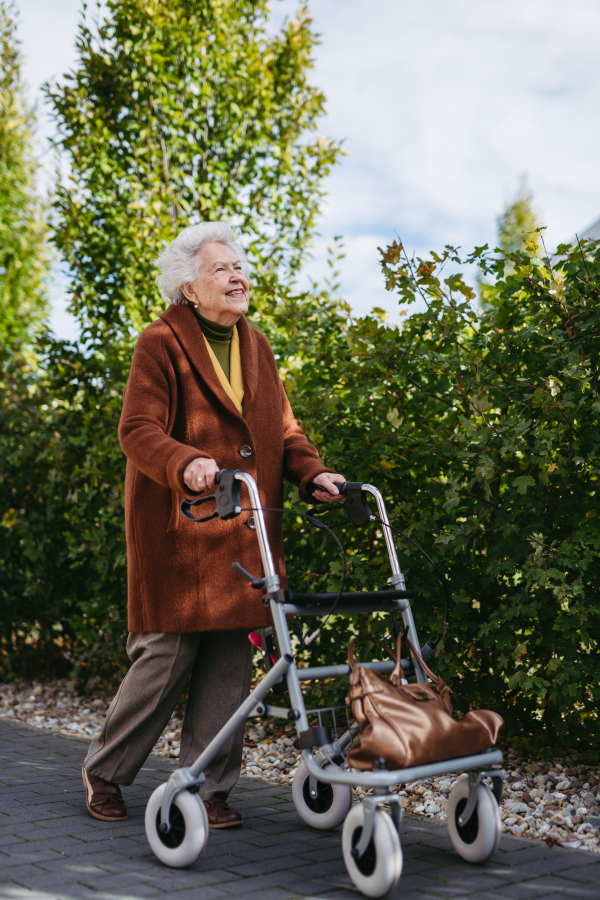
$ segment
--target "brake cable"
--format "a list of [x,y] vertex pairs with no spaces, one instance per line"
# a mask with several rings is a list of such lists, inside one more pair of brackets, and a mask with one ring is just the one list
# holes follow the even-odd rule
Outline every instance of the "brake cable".
[[378,516],[372,517],[386,527],[402,536],[416,547],[430,563],[440,579],[443,585],[446,601],[446,611],[445,620],[439,635],[436,640],[432,642],[436,647],[445,635],[449,626],[450,610],[450,597],[446,580],[436,565],[428,554],[418,543],[418,542],[397,528],[385,522]]
[[[340,540],[333,530],[327,523],[323,522],[308,514],[291,509],[285,509],[261,507],[263,512],[272,512],[283,513],[297,516],[304,518],[317,528],[324,529],[333,537],[339,549],[342,561],[342,577],[337,595],[333,604],[329,612],[319,626],[305,639],[299,626],[299,636],[302,647],[306,648],[319,636],[329,620],[334,614],[342,595],[347,575],[347,567],[345,550]],[[241,511],[258,512],[256,508],[251,507],[249,508],[242,508]]]
[[[400,535],[413,544],[428,561],[436,572],[443,586],[446,603],[446,607],[445,620],[438,636],[435,640],[429,643],[436,647],[445,635],[449,627],[450,611],[450,597],[446,580],[437,566],[426,551],[421,546],[418,542],[408,535],[390,524],[383,521],[380,517],[370,513],[370,518],[379,522],[379,523]],[[323,515],[333,511],[332,509],[325,509]],[[343,523],[339,523],[330,527],[334,528],[338,527]]]

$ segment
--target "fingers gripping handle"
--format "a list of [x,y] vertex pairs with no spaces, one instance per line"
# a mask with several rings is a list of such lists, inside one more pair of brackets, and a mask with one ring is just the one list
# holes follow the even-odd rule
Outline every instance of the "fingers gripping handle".
[[[321,491],[328,492],[323,486],[318,484],[314,482],[310,482],[306,487],[306,491],[310,496],[314,502],[322,502],[313,497],[316,491]],[[340,494],[344,496],[346,495],[346,489],[348,482],[336,483]]]
[[[220,470],[215,477],[216,489],[214,494],[198,497],[194,500],[183,500],[180,504],[181,513],[189,520],[195,522],[206,522],[218,516],[222,519],[232,519],[241,513],[240,489],[242,484],[235,478],[238,470]],[[190,509],[209,501],[215,501],[216,507],[213,512],[203,517],[195,517]]]
[[[363,489],[363,483],[344,482],[337,485],[339,491],[346,499],[343,505],[348,517],[353,525],[360,526],[366,524],[374,519],[373,514],[367,503],[367,497]],[[307,491],[313,499],[313,502],[319,502],[314,496],[315,491],[325,489],[321,486],[312,482],[307,487]]]

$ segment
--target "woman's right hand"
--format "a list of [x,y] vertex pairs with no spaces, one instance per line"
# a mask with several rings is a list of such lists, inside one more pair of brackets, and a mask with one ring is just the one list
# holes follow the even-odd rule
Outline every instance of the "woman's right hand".
[[202,492],[213,488],[215,484],[215,477],[220,468],[214,459],[198,458],[187,465],[183,473],[183,480],[185,484],[191,491],[198,492]]

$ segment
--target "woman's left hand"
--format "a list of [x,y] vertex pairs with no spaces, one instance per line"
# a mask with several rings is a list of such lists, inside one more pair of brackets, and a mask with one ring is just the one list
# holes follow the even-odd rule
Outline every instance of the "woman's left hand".
[[314,498],[322,502],[340,502],[344,500],[344,496],[339,493],[336,483],[344,483],[346,480],[344,476],[339,474],[321,473],[313,479],[313,483],[323,486],[324,490],[319,490],[314,492]]

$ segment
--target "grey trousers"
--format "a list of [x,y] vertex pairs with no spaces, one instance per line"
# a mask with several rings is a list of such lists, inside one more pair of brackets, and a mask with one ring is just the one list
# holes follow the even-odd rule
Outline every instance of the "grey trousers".
[[[133,782],[170,718],[189,677],[191,677],[181,736],[179,766],[190,766],[248,695],[250,687],[252,660],[252,649],[246,631],[202,633],[159,633],[129,634],[127,652],[132,664],[110,706],[101,732],[91,743],[84,764],[87,771],[107,781],[127,786]],[[227,741],[205,771],[206,781],[199,792],[205,800],[216,794],[225,799],[239,778],[243,746],[244,728],[242,724],[235,735]]]

